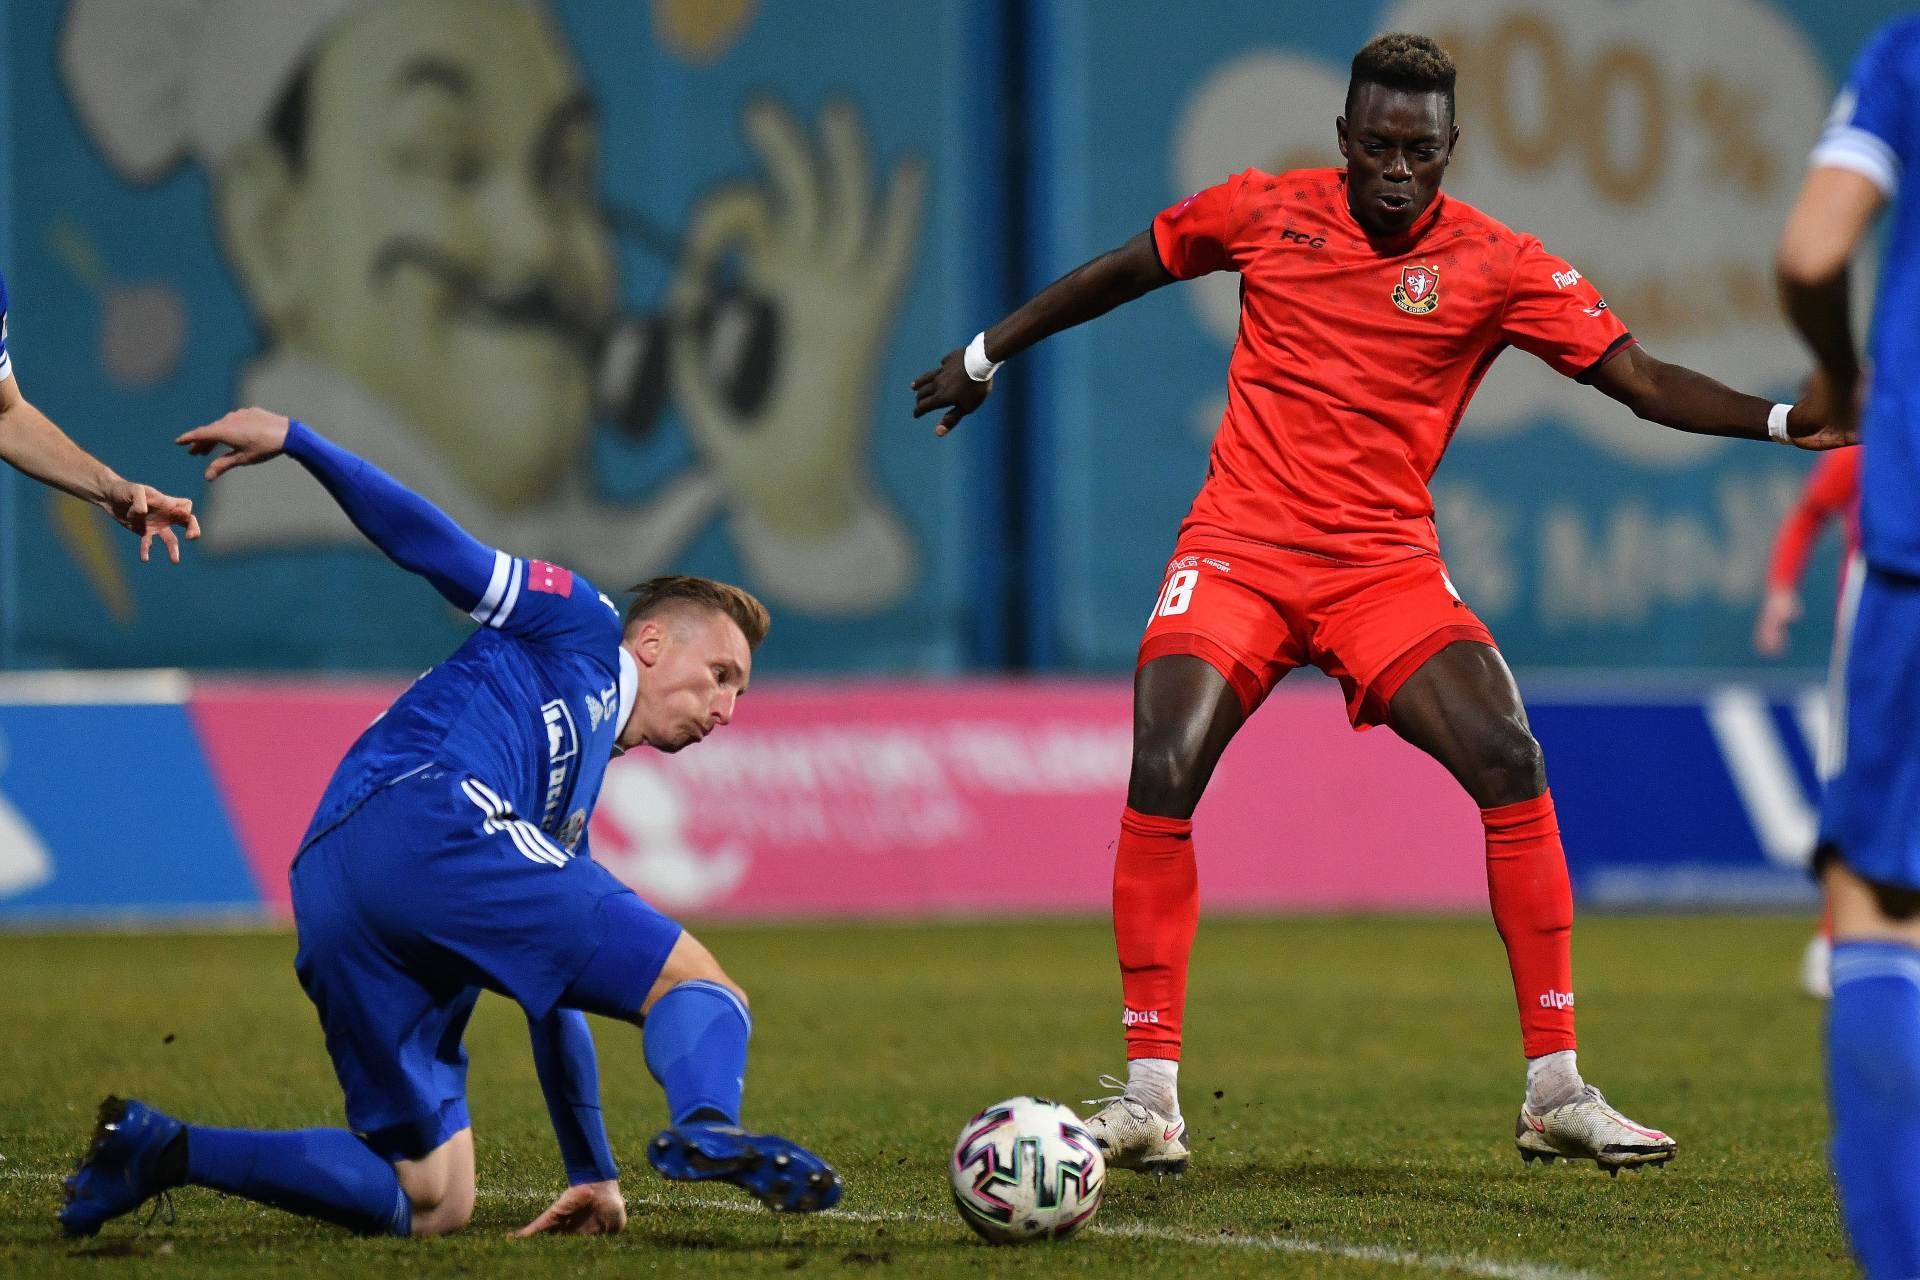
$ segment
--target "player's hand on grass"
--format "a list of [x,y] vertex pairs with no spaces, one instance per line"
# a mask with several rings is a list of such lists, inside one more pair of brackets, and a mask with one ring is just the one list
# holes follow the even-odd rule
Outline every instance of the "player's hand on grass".
[[911,389],[916,393],[915,419],[942,407],[948,409],[935,428],[935,435],[945,435],[965,416],[978,409],[991,393],[992,379],[982,382],[974,380],[965,367],[963,348],[956,348],[945,356],[938,367],[922,374],[912,382]]
[[283,451],[289,426],[289,418],[258,408],[246,408],[233,411],[214,423],[185,432],[174,443],[184,445],[194,456],[203,456],[224,445],[230,451],[213,459],[206,469],[205,478],[211,482],[231,468],[261,463],[276,457]]
[[1754,644],[1757,651],[1766,657],[1778,657],[1786,650],[1788,628],[1801,616],[1802,606],[1797,594],[1791,590],[1775,588],[1767,592],[1755,627]]
[[1864,375],[1841,382],[1822,369],[1817,369],[1809,379],[1801,400],[1788,411],[1787,429],[1790,442],[1800,448],[1819,451],[1856,444],[1859,439],[1859,424],[1866,393],[1866,379]]
[[545,1233],[584,1235],[616,1234],[624,1228],[627,1216],[625,1204],[617,1180],[573,1185],[536,1218],[513,1234],[523,1238]]
[[149,562],[151,544],[156,537],[161,540],[172,563],[180,563],[179,540],[173,529],[177,526],[190,541],[200,536],[199,523],[193,513],[191,500],[171,496],[149,486],[116,478],[109,486],[99,505],[117,522],[140,537],[140,560]]

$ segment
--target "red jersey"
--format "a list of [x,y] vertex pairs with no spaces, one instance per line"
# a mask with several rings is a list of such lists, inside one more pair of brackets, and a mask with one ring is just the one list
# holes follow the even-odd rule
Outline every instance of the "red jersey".
[[1502,349],[1518,345],[1569,377],[1583,378],[1633,339],[1582,275],[1528,237],[1443,194],[1401,237],[1370,239],[1347,208],[1345,169],[1298,170],[1277,175],[1249,169],[1158,214],[1151,229],[1161,262],[1179,280],[1228,269],[1241,273],[1241,320],[1228,375],[1228,405],[1212,446],[1208,476],[1181,529],[1207,529],[1355,563],[1381,563],[1438,549],[1428,485],[1479,381]]
[[1821,453],[1796,503],[1781,522],[1767,576],[1769,589],[1796,590],[1812,547],[1828,520],[1843,518],[1846,556],[1850,559],[1860,548],[1860,448],[1852,447]]

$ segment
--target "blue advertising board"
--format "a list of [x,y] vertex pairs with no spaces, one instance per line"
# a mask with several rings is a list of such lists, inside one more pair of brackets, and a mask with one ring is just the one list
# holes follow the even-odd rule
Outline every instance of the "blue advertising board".
[[0,705],[0,928],[8,924],[146,920],[166,922],[262,916],[261,897],[184,706],[180,702],[101,703]]
[[1529,719],[1543,749],[1576,897],[1584,906],[1743,908],[1812,905],[1818,895],[1809,868],[1818,830],[1819,760],[1829,731],[1828,700],[1821,687],[1781,692],[1727,683],[1665,700],[1550,687],[1529,697]]

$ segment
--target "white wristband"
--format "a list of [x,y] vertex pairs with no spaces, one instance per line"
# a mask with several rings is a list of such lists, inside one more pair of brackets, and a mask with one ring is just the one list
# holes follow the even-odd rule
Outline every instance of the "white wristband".
[[964,364],[969,377],[978,382],[990,382],[1001,363],[990,361],[986,355],[984,343],[985,335],[983,331],[974,336],[966,348],[964,354]]
[[1768,435],[1771,440],[1784,444],[1792,444],[1787,427],[1788,416],[1792,406],[1782,403],[1777,403],[1770,409],[1767,425]]

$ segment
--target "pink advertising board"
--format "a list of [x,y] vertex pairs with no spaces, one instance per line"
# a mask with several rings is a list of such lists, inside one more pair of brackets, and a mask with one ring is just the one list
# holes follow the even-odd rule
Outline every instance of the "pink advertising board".
[[[612,763],[591,828],[593,855],[665,911],[710,918],[1104,911],[1128,761],[1130,694],[1125,682],[990,682],[943,684],[884,683],[756,685],[731,727],[674,757],[638,751]],[[1203,900],[1213,910],[1454,910],[1485,906],[1480,826],[1473,806],[1439,768],[1387,732],[1352,733],[1332,686],[1304,684],[1276,691],[1229,751],[1195,820]],[[334,762],[399,687],[209,684],[197,688],[189,708],[265,902],[286,912],[285,868]]]

